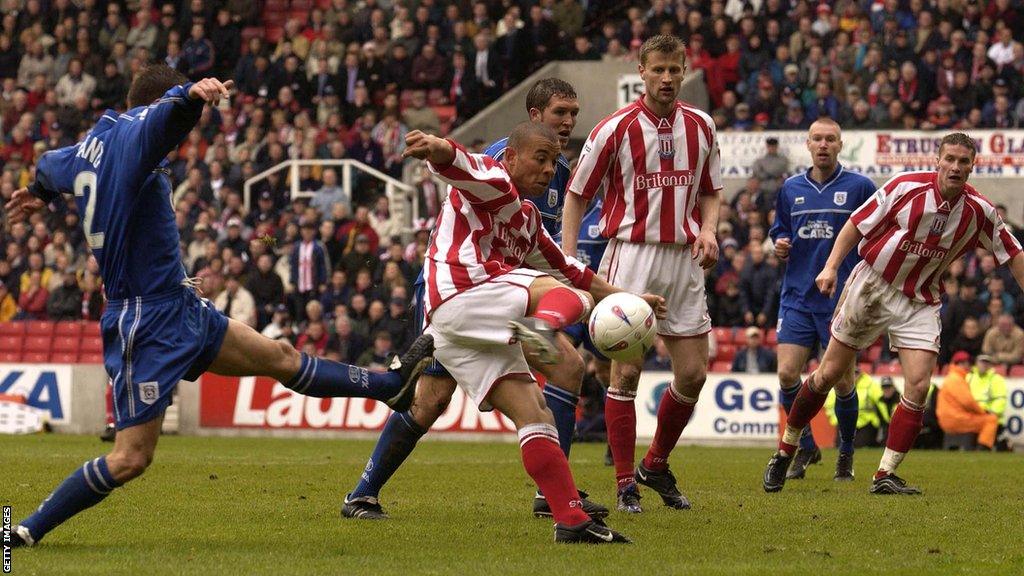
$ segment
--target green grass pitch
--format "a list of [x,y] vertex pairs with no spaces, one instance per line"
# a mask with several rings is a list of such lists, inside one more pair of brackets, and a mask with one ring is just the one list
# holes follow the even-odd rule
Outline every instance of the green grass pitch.
[[[771,450],[680,446],[671,462],[695,508],[690,511],[668,510],[650,490],[643,490],[645,513],[635,517],[613,512],[608,523],[636,540],[633,546],[569,546],[552,544],[552,523],[529,515],[533,487],[521,466],[517,445],[425,441],[389,485],[382,502],[393,518],[379,523],[340,518],[340,502],[361,471],[372,445],[369,441],[199,438],[162,437],[155,463],[144,476],[56,530],[37,548],[14,551],[13,574],[141,574],[334,574],[380,576],[395,574],[483,575],[594,574],[641,575],[698,574],[742,575],[811,574],[828,576],[872,574],[1024,574],[1024,459],[1015,454],[913,452],[899,472],[926,491],[924,497],[879,497],[868,494],[868,479],[879,457],[878,450],[857,453],[857,482],[842,484],[831,481],[833,450],[825,453],[825,464],[811,468],[807,480],[789,482],[782,494],[764,495],[759,480]],[[14,507],[14,522],[32,510],[71,469],[108,448],[93,437],[46,436],[0,437],[0,502]],[[603,465],[603,446],[576,445],[572,461],[579,483],[600,503],[614,505],[612,472]]]

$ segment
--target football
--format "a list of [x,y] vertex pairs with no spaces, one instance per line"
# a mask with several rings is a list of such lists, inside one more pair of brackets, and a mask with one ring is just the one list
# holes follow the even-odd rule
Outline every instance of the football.
[[657,324],[654,311],[644,300],[635,294],[621,292],[610,295],[599,302],[593,310],[588,325],[589,334],[596,348],[607,357],[615,360],[629,361],[644,357],[652,347],[657,328]]

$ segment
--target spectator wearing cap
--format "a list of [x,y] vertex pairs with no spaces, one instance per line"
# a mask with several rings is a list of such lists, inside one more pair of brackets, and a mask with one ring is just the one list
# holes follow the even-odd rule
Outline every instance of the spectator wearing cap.
[[12,320],[18,312],[18,308],[17,303],[11,294],[5,282],[0,278],[0,322],[7,322]]
[[221,250],[228,248],[232,250],[235,255],[248,255],[248,243],[242,234],[242,230],[243,224],[241,219],[237,217],[232,217],[227,222],[224,238],[218,244],[218,248]]
[[780,153],[779,140],[774,136],[770,136],[765,139],[766,153],[753,162],[752,175],[760,181],[761,197],[769,209],[775,206],[775,198],[782,183],[789,173],[790,162],[787,156]]
[[295,316],[301,320],[305,318],[305,311],[306,303],[317,298],[327,284],[327,271],[326,252],[322,244],[315,239],[316,231],[316,223],[311,220],[306,220],[301,223],[300,230],[301,240],[295,244],[289,259],[290,267],[290,281],[294,289],[292,296],[292,308],[295,312]]
[[351,197],[343,187],[339,185],[337,178],[337,172],[332,168],[325,168],[322,175],[323,183],[310,202],[310,206],[319,212],[322,217],[331,214],[333,205],[337,203],[341,203],[347,205],[351,203]]
[[287,306],[283,304],[279,304],[274,308],[271,321],[261,330],[261,334],[273,340],[285,340],[295,344],[295,327],[292,321],[290,313]]
[[996,319],[994,325],[986,332],[982,346],[982,353],[987,357],[993,359],[995,363],[1010,365],[1021,363],[1022,357],[1024,357],[1024,330],[1015,324],[1013,316],[1005,312]]
[[966,351],[958,350],[952,357],[948,372],[943,381],[937,401],[936,413],[940,426],[946,434],[977,434],[978,445],[990,449],[994,448],[998,427],[998,417],[986,411],[975,399],[967,379],[971,365],[970,356]]
[[742,350],[738,351],[733,359],[731,371],[735,373],[774,373],[777,368],[777,360],[774,352],[762,345],[762,334],[759,328],[751,326],[745,329],[746,345]]

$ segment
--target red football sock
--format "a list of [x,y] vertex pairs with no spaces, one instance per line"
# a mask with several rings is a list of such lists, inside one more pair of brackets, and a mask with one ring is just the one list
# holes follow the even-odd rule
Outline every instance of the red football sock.
[[619,489],[634,483],[634,464],[636,440],[636,430],[635,393],[629,393],[618,391],[614,392],[610,391],[606,398],[605,409],[606,425],[609,445],[611,449],[615,470],[617,484]]
[[827,397],[827,393],[822,394],[812,389],[809,385],[816,379],[814,374],[802,383],[788,415],[786,429],[782,438],[779,443],[779,451],[792,456],[796,451],[800,436],[803,430],[821,409]]
[[557,432],[554,426],[549,424],[530,424],[519,430],[519,436],[524,467],[544,495],[551,509],[555,522],[567,525],[577,525],[591,519],[584,511],[567,461],[559,446]]
[[540,298],[536,311],[532,316],[544,320],[554,329],[560,329],[580,321],[589,310],[589,301],[571,288],[560,286],[550,290]]
[[876,477],[888,472],[892,472],[899,466],[907,452],[911,449],[922,427],[923,415],[923,406],[917,405],[902,398],[892,416],[889,427],[889,433],[884,453]]
[[105,396],[106,404],[106,424],[110,425],[114,424],[114,413],[113,390],[113,386],[109,385],[106,388]]
[[662,397],[658,411],[656,432],[652,443],[642,464],[650,470],[661,471],[667,469],[667,459],[692,415],[695,407],[695,399],[682,397],[670,385]]

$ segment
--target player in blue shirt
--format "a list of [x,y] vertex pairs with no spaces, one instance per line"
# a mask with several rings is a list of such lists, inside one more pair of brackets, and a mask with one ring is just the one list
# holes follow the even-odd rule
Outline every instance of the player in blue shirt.
[[277,379],[296,392],[315,397],[369,397],[386,402],[397,410],[406,410],[411,403],[418,369],[432,352],[432,338],[419,339],[392,372],[381,374],[299,353],[289,343],[270,340],[244,324],[227,318],[198,295],[186,277],[181,258],[169,180],[162,169],[167,154],[181,143],[198,122],[205,104],[214,104],[227,97],[232,83],[208,78],[193,84],[179,73],[163,65],[153,65],[139,74],[130,87],[127,113],[107,110],[79,144],[44,153],[37,166],[35,183],[16,192],[6,207],[11,222],[19,221],[53,203],[64,203],[63,195],[73,195],[91,251],[99,263],[108,303],[101,320],[105,368],[114,386],[116,435],[113,451],[80,466],[28,517],[12,530],[14,546],[34,545],[60,523],[103,500],[111,491],[143,473],[152,460],[164,414],[178,380],[194,380],[205,371],[234,376],[263,375]]
[[[380,490],[411,453],[419,439],[446,409],[457,383],[436,360],[422,374],[412,409],[405,413],[395,413],[390,416],[357,486],[346,496],[342,511],[345,518],[380,519],[387,517],[379,502]],[[575,426],[575,414],[584,368],[582,359],[568,338],[559,338],[562,348],[563,362],[557,365],[539,365],[533,366],[549,379],[543,393],[547,405],[553,414],[562,450],[568,456]],[[566,82],[552,77],[537,82],[528,93],[526,103],[530,121],[546,124],[556,132],[564,150],[575,125],[579,106],[574,88]],[[560,239],[562,209],[565,190],[570,174],[568,161],[560,155],[548,192],[540,197],[523,197],[538,206],[546,230],[556,241]],[[413,287],[417,321],[412,323],[417,332],[422,329],[423,274]],[[592,502],[581,492],[585,511],[597,519],[608,515],[608,509]],[[490,144],[485,153],[500,161],[504,159],[508,137]],[[540,493],[535,496],[533,512],[538,516],[550,516],[550,508]],[[581,324],[569,327],[566,334],[580,342],[586,331]]]
[[[876,188],[871,180],[862,175],[847,171],[837,162],[842,146],[840,126],[830,118],[819,118],[809,128],[807,146],[812,158],[812,168],[786,179],[777,197],[775,219],[769,233],[775,244],[776,255],[787,263],[780,299],[777,355],[782,405],[788,415],[801,384],[799,375],[817,344],[822,351],[828,344],[830,336],[829,327],[837,301],[847,278],[858,260],[856,252],[851,252],[840,268],[836,293],[833,298],[822,295],[814,283],[829,255],[836,237],[854,211],[872,196]],[[858,401],[851,373],[849,381],[837,387],[836,417],[839,421],[840,449],[835,476],[836,480],[853,480],[853,444],[858,413]],[[821,453],[808,426],[801,439],[800,446],[786,478],[803,478],[809,465],[820,461]]]

